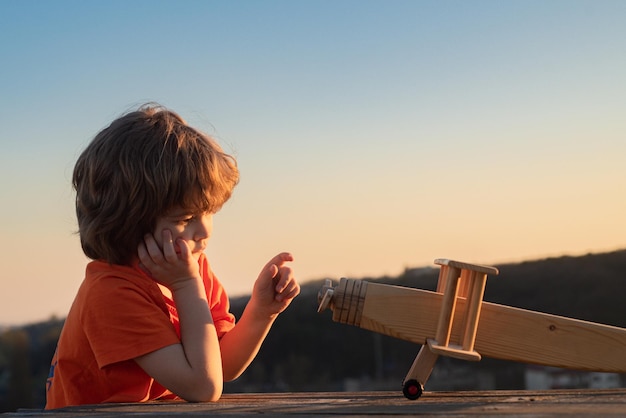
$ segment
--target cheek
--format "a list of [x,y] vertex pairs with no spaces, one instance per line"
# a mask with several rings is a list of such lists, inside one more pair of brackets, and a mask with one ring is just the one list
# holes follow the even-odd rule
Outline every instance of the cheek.
[[175,233],[176,236],[186,241],[192,241],[193,239],[193,230],[190,228],[179,228]]

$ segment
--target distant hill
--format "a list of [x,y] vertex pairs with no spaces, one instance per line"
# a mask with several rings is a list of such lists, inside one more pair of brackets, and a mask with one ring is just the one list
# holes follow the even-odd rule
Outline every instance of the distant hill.
[[[303,284],[301,294],[277,320],[253,364],[237,381],[226,384],[226,392],[275,391],[343,391],[349,382],[358,382],[361,388],[398,390],[420,346],[342,324],[333,323],[330,312],[317,313],[317,294],[324,280],[318,280]],[[485,295],[487,301],[607,324],[626,328],[626,250],[574,257],[566,256],[497,266],[501,274],[489,278]],[[54,318],[45,322],[0,330],[0,411],[8,411],[20,407],[43,407],[46,376],[63,320]],[[441,357],[435,370],[449,370],[450,375],[440,374],[439,383],[434,378],[432,388],[455,390],[481,388],[481,380],[471,377],[489,375],[489,389],[519,389],[524,387],[523,376],[525,365],[486,359],[476,364]],[[405,270],[399,277],[363,278],[367,280],[431,290],[436,288],[438,268],[425,267]],[[239,318],[249,297],[231,299],[232,312]]]

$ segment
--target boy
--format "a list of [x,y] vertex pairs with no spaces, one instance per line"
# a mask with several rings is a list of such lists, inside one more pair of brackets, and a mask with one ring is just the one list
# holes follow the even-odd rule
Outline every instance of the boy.
[[86,274],[65,322],[52,363],[47,385],[47,410],[72,405],[111,402],[138,402],[159,399],[183,399],[189,401],[216,401],[222,394],[223,382],[237,378],[254,358],[275,319],[301,291],[288,264],[294,258],[288,253],[279,253],[263,267],[254,285],[250,300],[237,325],[229,309],[228,299],[220,283],[213,274],[204,253],[212,228],[212,216],[229,198],[239,178],[236,162],[209,137],[189,126],[175,113],[157,106],[145,106],[119,118],[98,134],[78,158],[73,174],[80,239],[84,253],[93,260],[87,265]]

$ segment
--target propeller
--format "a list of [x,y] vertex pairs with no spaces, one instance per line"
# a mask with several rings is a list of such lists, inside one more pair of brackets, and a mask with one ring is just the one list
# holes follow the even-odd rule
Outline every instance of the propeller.
[[324,285],[318,293],[318,300],[319,304],[317,312],[319,313],[327,309],[331,305],[333,301],[334,289],[332,280],[326,278]]

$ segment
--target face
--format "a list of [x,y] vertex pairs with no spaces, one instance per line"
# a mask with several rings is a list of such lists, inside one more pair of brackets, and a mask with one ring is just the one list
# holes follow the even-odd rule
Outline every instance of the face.
[[[163,231],[167,230],[171,231],[174,242],[179,238],[184,240],[195,258],[198,259],[206,247],[212,231],[212,214],[207,212],[203,213],[193,213],[187,210],[180,208],[176,208],[165,216],[158,218],[154,233],[154,238],[162,249],[163,245]],[[177,252],[179,251],[178,247],[175,245]]]

